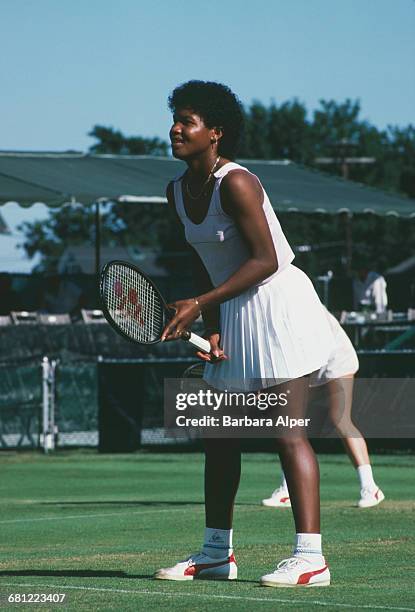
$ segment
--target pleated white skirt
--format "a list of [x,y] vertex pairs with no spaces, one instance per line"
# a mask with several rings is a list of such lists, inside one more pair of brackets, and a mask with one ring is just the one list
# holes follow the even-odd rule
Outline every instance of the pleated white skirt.
[[318,370],[327,363],[334,346],[334,337],[324,309],[308,276],[295,266],[290,264],[269,282],[255,287],[220,305],[221,344],[228,359],[216,365],[206,364],[204,378],[207,383],[218,389],[227,389],[256,390],[276,385],[285,380],[295,379]]

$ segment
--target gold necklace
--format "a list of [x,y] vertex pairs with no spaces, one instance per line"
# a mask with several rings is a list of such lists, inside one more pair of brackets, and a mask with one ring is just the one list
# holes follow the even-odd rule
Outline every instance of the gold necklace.
[[218,156],[213,166],[212,167],[206,180],[202,186],[201,190],[198,195],[193,195],[190,190],[188,179],[186,181],[186,190],[188,195],[192,200],[196,200],[200,198],[204,191],[212,176],[212,175],[216,168],[220,160],[220,156]]

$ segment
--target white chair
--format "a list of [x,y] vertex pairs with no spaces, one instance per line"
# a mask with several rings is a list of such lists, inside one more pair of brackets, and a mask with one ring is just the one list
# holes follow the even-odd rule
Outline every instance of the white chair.
[[97,309],[93,310],[90,310],[82,309],[81,312],[82,319],[84,323],[89,324],[103,323],[107,321],[106,320],[104,316],[102,311]]
[[37,311],[12,311],[11,316],[12,320],[15,325],[29,324],[33,325],[39,323],[39,316]]

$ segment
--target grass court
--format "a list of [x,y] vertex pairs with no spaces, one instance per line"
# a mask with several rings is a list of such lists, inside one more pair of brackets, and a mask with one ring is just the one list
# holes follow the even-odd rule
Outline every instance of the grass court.
[[271,589],[257,586],[259,577],[273,569],[277,561],[290,556],[294,531],[290,509],[262,508],[259,501],[279,485],[279,466],[272,454],[245,454],[235,515],[234,541],[239,570],[239,581],[225,583],[209,581],[173,582],[151,580],[154,570],[174,563],[201,548],[204,523],[203,490],[203,456],[198,453],[183,454],[142,452],[132,455],[99,455],[94,452],[65,451],[48,457],[35,453],[0,453],[0,609],[27,610],[39,607],[35,604],[13,604],[6,601],[11,593],[66,593],[64,604],[42,604],[42,609],[138,611],[143,610],[217,611],[228,610],[415,610],[414,531],[414,477],[415,457],[410,455],[382,455],[373,457],[375,476],[387,499],[377,508],[362,510],[353,507],[358,497],[358,481],[349,460],[343,455],[320,456],[323,542],[332,575],[332,586],[327,588],[295,589]]

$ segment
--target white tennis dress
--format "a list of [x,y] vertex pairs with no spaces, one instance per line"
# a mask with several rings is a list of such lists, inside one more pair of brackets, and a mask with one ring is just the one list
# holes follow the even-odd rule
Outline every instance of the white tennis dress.
[[[334,346],[334,338],[326,314],[310,280],[305,273],[291,263],[294,256],[264,189],[263,209],[267,219],[278,259],[278,268],[275,273],[257,285],[220,305],[221,346],[229,359],[214,365],[206,364],[204,378],[206,382],[219,389],[232,389],[255,390],[277,384],[283,380],[294,379],[318,370],[327,363]],[[251,256],[248,247],[232,218],[223,211],[220,199],[220,185],[224,176],[233,169],[249,170],[231,161],[214,173],[216,181],[205,219],[199,224],[192,223],[185,211],[182,192],[182,175],[174,181],[174,191],[176,210],[184,226],[187,241],[196,250],[204,264],[214,286],[224,283]]]

